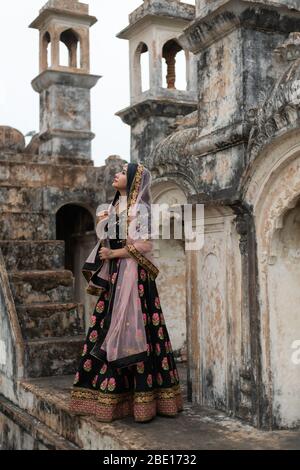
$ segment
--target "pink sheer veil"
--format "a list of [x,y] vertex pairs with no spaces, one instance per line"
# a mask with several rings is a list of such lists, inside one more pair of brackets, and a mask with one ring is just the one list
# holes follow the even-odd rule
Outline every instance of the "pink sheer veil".
[[[142,357],[149,353],[147,343],[143,314],[141,306],[140,289],[138,282],[138,263],[142,265],[153,277],[157,276],[158,270],[153,261],[153,243],[151,239],[151,205],[152,201],[151,190],[151,173],[142,164],[138,165],[127,203],[127,214],[126,227],[121,227],[121,232],[127,234],[125,247],[129,250],[130,258],[118,258],[118,269],[117,273],[114,298],[109,329],[101,346],[101,350],[106,353],[107,362],[119,361],[123,364],[140,362]],[[107,268],[103,267],[103,274],[107,275]]]

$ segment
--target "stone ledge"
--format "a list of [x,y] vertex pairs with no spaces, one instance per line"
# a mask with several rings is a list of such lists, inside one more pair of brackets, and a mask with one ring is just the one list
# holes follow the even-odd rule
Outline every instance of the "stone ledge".
[[103,423],[96,420],[92,417],[77,416],[69,412],[68,407],[69,393],[73,378],[70,376],[21,381],[19,385],[19,392],[20,406],[65,439],[85,450],[137,450],[141,449],[152,450],[179,450],[258,449],[298,449],[300,440],[300,430],[290,431],[261,431],[236,419],[226,416],[225,413],[191,404],[186,399],[186,386],[185,381],[186,365],[178,363],[178,368],[184,393],[184,411],[174,418],[166,418],[158,416],[149,423],[135,423],[131,417],[109,423]]
[[[47,448],[47,450],[79,450],[78,447],[64,439],[44,424],[0,395],[0,412],[7,418],[18,425],[22,433],[22,431],[30,435],[33,439],[36,447],[36,443],[41,444]],[[2,445],[5,450],[21,450],[19,449],[12,448],[12,436],[7,433],[3,432],[0,441],[0,449]],[[5,422],[3,428],[7,429],[7,422]],[[0,424],[0,430],[2,427],[2,418]]]

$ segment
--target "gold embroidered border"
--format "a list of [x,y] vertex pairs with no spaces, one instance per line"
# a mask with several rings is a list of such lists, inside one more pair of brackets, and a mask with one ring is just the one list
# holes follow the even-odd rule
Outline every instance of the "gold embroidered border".
[[155,399],[174,399],[176,396],[181,394],[180,383],[172,387],[161,389],[157,388],[147,392],[139,392],[129,391],[117,394],[109,393],[102,392],[101,390],[90,390],[83,388],[78,387],[71,390],[71,397],[79,399],[96,400],[101,403],[107,405],[114,405],[133,398],[135,403],[149,403]]
[[138,194],[142,178],[143,170],[144,172],[144,167],[143,165],[139,163],[136,172],[132,186],[129,194],[128,207],[128,215],[129,213],[130,206],[135,204],[137,199]]
[[77,398],[91,400],[97,400],[98,398],[98,391],[96,391],[78,387],[78,389],[72,389],[71,392],[71,398]]
[[152,280],[155,280],[159,272],[158,268],[152,264],[150,260],[149,260],[143,255],[139,252],[133,244],[127,244],[129,245],[125,245],[125,247],[131,256],[144,268],[148,271]]
[[86,292],[89,294],[97,296],[101,295],[101,294],[105,289],[102,287],[89,286],[86,288]]

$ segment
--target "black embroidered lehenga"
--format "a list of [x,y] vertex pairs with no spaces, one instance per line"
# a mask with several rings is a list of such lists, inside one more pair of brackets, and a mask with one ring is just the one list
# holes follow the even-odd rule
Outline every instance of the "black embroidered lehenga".
[[[90,325],[71,392],[70,410],[78,414],[94,415],[97,420],[108,422],[128,416],[133,416],[135,421],[140,422],[149,421],[157,415],[174,416],[183,409],[183,402],[178,373],[167,328],[161,306],[155,280],[148,267],[147,260],[131,245],[131,254],[137,264],[137,289],[146,337],[146,349],[135,354],[129,354],[114,361],[108,361],[106,353],[100,348],[108,333],[112,318],[112,307],[114,303],[120,266],[120,258],[109,259],[108,277],[105,282],[95,276],[96,268],[100,264],[98,249],[95,256],[94,267],[85,265],[88,271],[94,269],[93,282],[90,293],[100,293],[90,320]],[[117,215],[117,239],[108,239],[111,249],[117,249],[125,246],[125,241],[119,238],[119,219]],[[92,281],[90,275],[86,279]]]

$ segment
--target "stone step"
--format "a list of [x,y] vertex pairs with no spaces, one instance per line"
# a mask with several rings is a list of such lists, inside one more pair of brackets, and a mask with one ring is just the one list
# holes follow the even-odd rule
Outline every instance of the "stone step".
[[10,281],[14,298],[16,304],[25,304],[48,302],[70,302],[74,300],[74,281],[73,272],[66,270],[47,270],[43,271],[23,271],[13,272],[9,274]]
[[23,336],[25,340],[30,340],[81,335],[85,333],[84,312],[84,308],[83,304],[73,303],[41,303],[37,304],[31,304],[17,305],[16,308],[22,331]]
[[53,219],[53,215],[45,211],[35,212],[0,212],[0,218],[1,236],[3,240],[47,240],[55,237],[55,222]]
[[43,270],[64,269],[65,257],[65,242],[58,240],[0,240],[0,246],[6,263],[7,271],[20,271]]
[[77,369],[82,352],[85,339],[85,335],[72,337],[50,338],[27,341],[26,345],[25,364],[26,376],[34,378],[41,377],[58,376],[62,375],[75,374]]
[[[56,377],[22,380],[19,385],[19,395],[20,406],[34,417],[42,422],[60,436],[82,449],[87,450],[140,450],[145,449],[160,448],[159,439],[152,438],[150,441],[144,435],[144,426],[139,423],[137,428],[132,422],[132,418],[114,421],[113,423],[105,423],[98,421],[93,417],[76,415],[70,412],[68,408],[70,397],[70,390],[75,376],[66,376],[62,377]],[[158,422],[163,419],[167,420],[167,424],[170,425],[169,418],[156,418]]]
[[[0,448],[7,450],[80,450],[78,447],[65,439],[43,423],[5,398],[0,395],[0,411],[2,415],[0,422]],[[10,432],[6,431],[10,428]]]

